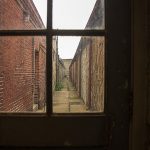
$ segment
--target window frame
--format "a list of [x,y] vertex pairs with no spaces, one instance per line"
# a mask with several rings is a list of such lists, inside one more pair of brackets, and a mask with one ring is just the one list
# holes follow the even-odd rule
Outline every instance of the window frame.
[[[104,0],[104,23],[105,21],[104,29],[77,29],[79,30],[73,29],[69,29],[65,30],[61,29],[53,29],[52,25],[53,23],[53,15],[52,17],[53,11],[53,0],[47,0],[47,28],[45,29],[37,29],[25,30],[21,29],[17,30],[18,29],[12,30],[0,30],[0,36],[45,36],[46,40],[46,112],[39,113],[33,112],[0,112],[0,116],[18,116],[16,117],[23,116],[30,116],[28,117],[37,116],[46,117],[64,116],[71,115],[80,116],[84,116],[89,115],[87,116],[100,115],[105,115],[106,113],[106,88],[106,77],[104,80],[104,112],[99,112],[79,113],[53,113],[53,106],[52,102],[53,98],[52,91],[52,55],[52,44],[53,36],[100,36],[98,37],[103,36],[105,40],[104,46],[105,48],[104,53],[106,53],[107,46],[106,43],[106,35],[107,37],[106,30],[106,17],[105,12],[106,8],[106,0]],[[106,65],[106,56],[107,55],[104,55],[105,57],[104,61]],[[104,72],[106,72],[106,68],[107,68],[105,65],[105,69]]]
[[[105,0],[105,29],[106,39],[105,43],[107,51],[105,53],[105,64],[106,68],[105,73],[105,114],[92,115],[88,114],[74,115],[57,115],[35,114],[9,114],[5,113],[0,115],[1,119],[0,123],[1,137],[0,142],[0,146],[20,146],[24,147],[28,146],[33,147],[42,147],[57,146],[63,148],[69,147],[69,150],[75,146],[85,148],[85,147],[96,146],[92,149],[100,149],[121,150],[119,149],[125,150],[129,149],[129,141],[130,113],[130,102],[132,93],[131,82],[131,15],[131,0],[108,0],[110,1]],[[48,35],[46,30],[36,30],[38,31],[30,30],[20,31],[16,30],[6,31],[0,31],[0,36],[11,36],[16,35],[14,36],[25,35],[23,36],[32,35],[45,35],[49,36],[47,40],[51,40],[52,35],[70,35],[80,35],[82,31],[78,30],[72,30],[72,34],[67,30],[54,30],[50,33],[53,24],[49,22],[51,28],[47,29],[51,35]],[[67,128],[68,127],[70,127],[72,120],[75,129],[80,129],[78,132],[74,131],[75,137],[71,137],[72,131],[68,128],[66,132],[61,132],[60,139],[56,142],[51,139],[53,141],[48,141],[49,136],[48,136],[45,128],[50,129],[51,138],[55,134],[51,128],[52,126],[59,130],[65,130],[61,126],[57,126],[58,120],[64,125],[68,124]],[[28,136],[28,131],[32,131],[32,126],[37,124],[35,123],[40,123],[34,128],[38,129],[42,129],[39,126],[47,125],[40,134],[43,136],[39,138],[34,135]],[[93,35],[93,33],[98,36],[101,34],[101,31],[89,31],[84,31],[83,35]],[[66,140],[66,135],[68,138],[77,140],[77,142],[71,144],[71,146],[69,142],[63,143],[59,142],[59,140]],[[87,136],[86,131],[97,133],[97,135],[92,133],[92,137],[87,140],[87,142],[82,138]],[[48,0],[48,7],[52,8],[51,0]],[[48,10],[48,16],[52,18],[52,11]],[[11,134],[15,134],[17,136],[15,138],[7,136]],[[94,138],[98,139],[97,143],[93,141]],[[20,137],[21,133],[18,133],[23,131],[23,136]],[[21,129],[25,124],[27,128]],[[83,127],[86,123],[91,123],[86,126]],[[48,43],[52,48],[52,43]],[[52,62],[47,62],[49,66]],[[48,108],[49,112],[51,113],[51,109]],[[49,51],[49,56],[52,57],[52,56]],[[117,57],[117,56],[120,56],[119,61]],[[80,122],[80,126],[76,123]],[[36,139],[29,140],[34,137]],[[81,129],[85,129],[84,130],[83,133]],[[95,144],[100,143],[97,146]],[[6,131],[9,129],[11,131]],[[84,136],[81,134],[85,134]],[[40,141],[42,138],[42,142]]]

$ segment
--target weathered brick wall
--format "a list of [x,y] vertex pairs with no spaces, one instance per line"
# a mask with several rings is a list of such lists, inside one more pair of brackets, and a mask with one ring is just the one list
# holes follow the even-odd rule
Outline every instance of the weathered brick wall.
[[46,84],[46,55],[45,38],[43,37],[34,37],[34,52],[32,60],[34,64],[33,66],[34,66],[33,74],[34,84],[33,92],[34,96],[34,103],[37,104],[38,104],[38,108],[41,109],[45,106],[46,96],[46,86],[45,88]]
[[95,4],[94,8],[92,12],[88,22],[87,21],[86,29],[104,29],[105,25],[105,16],[104,18],[105,14],[105,4],[104,6],[105,0],[97,0]]
[[56,78],[57,74],[56,76],[56,71],[57,67],[56,69],[57,61],[57,38],[55,37],[54,36],[53,41],[52,45],[53,43],[52,56],[52,63],[53,67],[52,65],[53,69],[52,74],[53,72],[52,77],[52,84],[53,92],[55,90],[56,82]]
[[105,56],[104,55],[104,39],[102,36],[101,38],[97,37],[93,37],[92,40],[92,47],[91,66],[91,109],[101,111],[105,110],[104,109],[104,77],[104,60]]
[[35,60],[34,61],[33,75],[33,79],[34,83],[32,84],[34,84],[33,89],[34,100],[34,104],[37,104],[38,106],[39,94],[39,50],[37,49],[35,49],[35,52],[33,54]]
[[[14,112],[25,111],[32,111],[33,109],[35,86],[35,66],[34,68],[35,60],[35,54],[34,50],[36,46],[40,43],[45,44],[45,39],[38,37],[20,37],[22,36],[17,37],[13,36],[14,37],[0,37],[0,94],[0,111],[10,111]],[[36,15],[33,13],[37,13],[37,10],[34,10],[35,8],[31,0],[22,1],[18,0],[2,0],[0,3],[0,29],[23,29],[40,28],[45,26],[41,22],[41,20],[37,14]],[[36,83],[40,83],[39,90],[39,94],[42,95],[40,99],[43,99],[43,92],[42,90],[45,82],[43,82],[45,77],[40,75],[39,76],[39,81]],[[39,61],[40,59],[39,67],[44,64],[45,58],[41,53],[39,57]],[[25,14],[26,10],[30,15],[30,20],[24,20]]]
[[82,56],[79,56],[77,60],[77,65],[76,63],[77,70],[76,68],[77,73],[77,77],[76,75],[77,81],[76,86],[78,95],[80,95],[80,88],[81,84],[80,86],[81,74],[81,66],[80,68],[81,61],[80,57]]
[[[87,109],[94,111],[98,111],[102,112],[104,109],[104,61],[104,38],[102,37],[87,37],[85,38],[81,38],[80,45],[76,54],[75,58],[72,63],[70,69],[71,73],[71,77],[74,84],[79,95],[83,100],[87,107]],[[82,49],[81,50],[81,51],[78,50]],[[81,62],[81,66],[80,64]],[[72,68],[73,66],[73,70]],[[80,77],[81,75],[81,79]]]
[[39,104],[38,102],[39,106],[39,109],[41,109],[45,106],[46,96],[46,82],[45,84],[46,80],[45,81],[46,77],[46,54],[45,47],[43,45],[39,45]]
[[[104,80],[105,82],[104,75],[104,55],[105,49],[104,45],[105,45],[104,37],[97,37],[91,36],[93,37],[81,37],[81,39],[74,57],[71,63],[70,67],[70,71],[71,79],[77,90],[79,94],[83,100],[89,110],[94,111],[98,111],[102,112],[104,109]],[[104,27],[104,1],[102,0],[97,0],[94,7],[86,26],[85,29],[103,29]]]
[[81,96],[84,101],[85,105],[86,103],[87,109],[89,106],[88,98],[89,86],[89,45],[87,45],[87,47],[83,49],[82,48],[81,61]]
[[66,69],[63,63],[63,62],[59,57],[58,64],[59,68],[58,66],[59,69],[56,71],[58,71],[59,77],[58,76],[59,80],[58,82],[60,82],[61,83],[65,76],[65,73]]
[[0,50],[3,58],[3,62],[1,65],[1,70],[0,70],[4,77],[3,80],[3,85],[4,93],[2,98],[3,100],[2,104],[1,111],[31,111],[32,109],[33,98],[32,87],[33,83],[32,76],[32,38],[30,37],[25,37],[27,38],[21,37],[1,37],[0,43]]
[[74,75],[73,71],[74,67],[73,69],[73,63],[71,63],[69,67],[69,76],[72,83],[73,83],[73,77],[74,79],[73,75]]
[[23,13],[23,12],[19,5],[18,5],[16,0],[10,0],[12,1],[6,0],[1,0],[0,3],[0,29],[23,29],[24,27],[23,16],[24,18]]
[[52,88],[54,93],[56,86],[57,84],[59,87],[59,83],[60,85],[62,81],[65,76],[66,69],[64,64],[63,59],[60,58],[58,54],[58,37],[53,37],[52,48],[52,70],[53,68],[52,73]]

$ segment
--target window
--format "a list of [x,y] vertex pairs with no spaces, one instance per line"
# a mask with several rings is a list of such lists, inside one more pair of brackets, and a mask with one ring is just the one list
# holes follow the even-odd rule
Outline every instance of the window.
[[[53,61],[53,112],[56,113],[100,113],[104,112],[104,96],[105,92],[104,88],[105,80],[104,76],[105,72],[104,66],[105,62],[105,43],[105,37],[101,36],[80,36],[82,37],[76,36],[58,36],[57,40],[58,46],[58,54],[57,58],[58,62]],[[72,43],[75,44],[76,42],[79,43],[75,49],[72,45]]]
[[[46,113],[6,113],[4,112],[0,114],[1,118],[1,122],[0,129],[1,133],[0,146],[39,146],[43,147],[52,146],[66,147],[93,146],[105,149],[109,148],[118,150],[123,149],[128,149],[129,114],[129,103],[128,101],[130,89],[130,13],[130,4],[129,0],[115,1],[97,0],[96,3],[103,2],[105,3],[105,24],[103,19],[101,23],[104,26],[101,28],[97,28],[97,23],[92,29],[91,26],[93,22],[87,24],[87,28],[72,29],[71,26],[57,29],[53,23],[53,7],[56,8],[61,1],[57,1],[47,0],[47,26],[44,30],[43,25],[40,21],[40,27],[29,29],[15,26],[8,28],[2,27],[0,31],[0,37],[5,44],[9,43],[9,38],[21,38],[24,44],[27,45],[28,43],[27,39],[29,38],[32,45],[35,39],[34,37],[42,38],[46,46],[43,44],[35,45],[38,47],[31,50],[34,62],[29,64],[23,65],[32,67],[35,74],[35,91],[31,85],[29,94],[33,93],[41,99],[39,106],[46,105]],[[105,42],[98,45],[92,45],[95,47],[105,47],[105,53],[100,55],[104,55],[105,77],[105,102],[103,114],[98,112],[90,113],[83,113],[81,114],[77,113],[67,114],[63,112],[58,114],[58,111],[53,110],[52,100],[53,78],[53,71],[52,50],[54,45],[53,40],[62,37],[73,37],[78,37],[86,43],[90,38],[97,40],[101,37]],[[32,17],[31,12],[25,12],[25,21],[23,25],[27,27],[31,26],[31,22],[35,21],[40,16]],[[46,68],[41,67],[42,69],[41,74],[38,73],[40,66],[44,66],[38,60],[43,58],[45,51],[46,48]],[[43,78],[45,74],[46,71],[46,103],[41,102],[45,94],[44,91],[44,87],[39,84],[44,82]],[[15,59],[20,62],[20,65],[25,63],[24,58],[19,57]],[[88,57],[88,54],[84,53],[89,49],[85,47],[85,51],[82,51],[83,55],[80,57]],[[21,47],[22,49],[21,53],[28,54],[28,50]],[[38,90],[41,89],[41,95],[36,94],[36,90]],[[70,69],[73,79],[73,67],[70,67]],[[19,0],[17,0],[17,6],[21,5]],[[3,71],[0,78],[1,80],[4,76]],[[54,6],[54,2],[59,2],[55,7]],[[79,81],[75,81],[77,87],[78,85]],[[7,1],[1,0],[0,4]],[[76,63],[80,66],[79,59]],[[95,60],[95,68],[98,66]],[[0,10],[6,12],[5,8]],[[10,60],[12,60],[12,56],[9,56]],[[73,61],[71,66],[75,66]],[[91,72],[95,70],[91,67]],[[42,82],[37,81],[40,78]],[[101,17],[98,12],[97,16]],[[32,79],[31,75],[28,79]],[[27,1],[23,0],[24,4]],[[4,53],[0,52],[1,56]],[[29,0],[30,4],[33,2]],[[84,64],[85,60],[81,63]],[[9,19],[9,16],[5,17]],[[4,61],[1,58],[0,61]],[[2,13],[0,13],[1,18]],[[91,53],[95,55],[97,54]]]
[[[35,32],[33,36],[9,36],[1,38],[1,51],[3,50],[2,56],[1,71],[4,77],[2,80],[1,104],[0,111],[3,112],[44,113],[46,112],[46,88],[46,57],[48,49],[49,49],[53,59],[47,58],[47,62],[52,61],[52,88],[53,100],[49,97],[49,103],[53,104],[52,108],[54,113],[66,113],[64,112],[72,113],[76,112],[77,113],[104,112],[105,84],[105,67],[105,29],[104,0],[84,0],[80,1],[72,0],[71,1],[65,0],[57,0],[53,2],[53,15],[51,20],[53,23],[53,27],[46,25],[46,14],[43,13],[46,6],[46,0],[41,3],[39,0],[29,1],[17,1],[13,0],[10,4],[8,1],[2,1],[2,11],[1,18],[2,24],[0,28],[9,30],[14,29],[22,31],[28,29],[31,34],[34,30]],[[10,16],[12,10],[5,12],[5,9],[9,9],[13,4],[15,9],[19,10],[14,12],[13,16],[16,17],[16,21],[3,18],[9,16]],[[66,31],[58,30],[58,31],[64,31],[59,35],[54,28],[63,29],[68,28],[73,37],[69,36],[67,37]],[[79,35],[75,37],[72,29],[78,29]],[[37,36],[38,29],[42,29],[40,33],[43,35]],[[100,35],[99,35],[93,31],[100,31]],[[48,36],[52,39],[46,42]],[[88,31],[93,35],[90,35],[84,31]],[[70,59],[68,63],[64,58]],[[42,11],[39,5],[43,7]],[[78,14],[77,12],[75,8],[78,8]],[[51,48],[49,43],[53,44]],[[14,55],[16,56],[14,58],[10,57]],[[8,24],[11,20],[12,24]],[[7,50],[7,49],[9,49],[9,54]]]

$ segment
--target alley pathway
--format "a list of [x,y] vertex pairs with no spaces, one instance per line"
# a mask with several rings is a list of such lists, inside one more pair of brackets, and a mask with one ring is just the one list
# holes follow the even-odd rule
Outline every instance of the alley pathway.
[[66,78],[64,78],[63,82],[62,80],[63,88],[59,91],[55,91],[53,97],[53,112],[56,113],[67,113],[80,112],[78,113],[83,112],[87,112],[86,109],[85,105],[84,105],[83,101],[80,97],[79,98],[76,90],[70,81]]

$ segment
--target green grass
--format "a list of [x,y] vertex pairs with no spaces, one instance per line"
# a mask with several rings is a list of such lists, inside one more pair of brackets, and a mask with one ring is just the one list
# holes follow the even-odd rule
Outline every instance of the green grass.
[[61,82],[57,82],[55,87],[55,91],[61,91],[62,87],[63,89],[63,84]]

